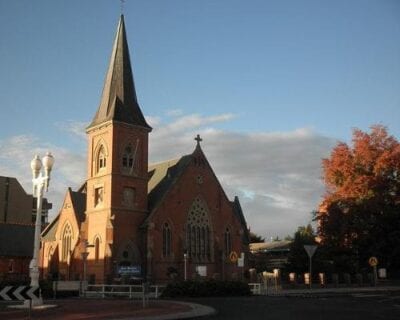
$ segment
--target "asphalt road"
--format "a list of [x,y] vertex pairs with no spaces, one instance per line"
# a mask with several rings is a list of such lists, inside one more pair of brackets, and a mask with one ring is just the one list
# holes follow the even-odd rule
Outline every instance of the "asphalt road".
[[267,297],[263,296],[249,297],[217,298],[207,298],[191,299],[192,302],[208,305],[216,309],[219,314],[206,318],[214,320],[222,319],[227,320],[250,320],[254,319],[283,320],[316,320],[320,319],[327,320],[344,320],[348,319],[355,320],[359,319],[366,320],[373,319],[400,320],[400,292],[393,293],[373,293],[355,294],[347,296],[305,297]]

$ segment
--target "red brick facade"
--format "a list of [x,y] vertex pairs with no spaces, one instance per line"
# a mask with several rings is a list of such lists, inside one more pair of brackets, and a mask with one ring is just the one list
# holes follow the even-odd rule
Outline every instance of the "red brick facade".
[[185,260],[187,278],[200,275],[209,277],[230,278],[244,271],[229,259],[229,254],[239,255],[248,252],[248,239],[246,223],[237,198],[233,201],[229,200],[201,149],[199,136],[194,152],[179,159],[148,166],[148,136],[151,129],[147,124],[137,103],[125,34],[124,23],[121,17],[99,109],[87,131],[88,138],[87,181],[78,192],[68,191],[63,207],[57,217],[43,233],[42,266],[45,275],[57,276],[64,279],[84,278],[82,256],[87,242],[87,275],[92,281],[99,282],[114,281],[134,276],[149,279],[155,282],[167,281],[171,276],[185,278]]

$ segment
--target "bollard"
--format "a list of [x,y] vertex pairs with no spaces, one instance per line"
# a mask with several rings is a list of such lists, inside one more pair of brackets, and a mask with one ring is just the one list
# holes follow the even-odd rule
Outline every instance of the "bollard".
[[318,275],[319,279],[319,282],[321,287],[325,287],[326,283],[325,274],[323,273],[319,273]]
[[310,274],[308,273],[304,273],[304,283],[305,285],[309,285],[310,283]]
[[296,284],[296,273],[292,272],[290,273],[289,274],[289,282],[292,287],[294,287]]

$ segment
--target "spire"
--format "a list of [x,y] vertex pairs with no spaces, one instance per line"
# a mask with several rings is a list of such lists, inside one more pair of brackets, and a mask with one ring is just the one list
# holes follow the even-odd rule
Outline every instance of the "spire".
[[126,38],[124,19],[124,15],[121,15],[118,26],[110,61],[104,85],[100,104],[96,113],[91,123],[88,128],[90,128],[106,121],[112,120],[144,127],[151,130],[151,127],[147,124],[139,106],[137,99],[134,83],[130,60],[128,45]]

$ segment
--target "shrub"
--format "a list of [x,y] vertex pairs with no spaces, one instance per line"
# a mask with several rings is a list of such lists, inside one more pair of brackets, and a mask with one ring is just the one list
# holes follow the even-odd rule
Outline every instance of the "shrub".
[[199,281],[191,280],[189,281],[181,281],[175,282],[168,284],[162,294],[162,297],[195,297],[228,296],[247,296],[251,294],[248,284],[240,281],[221,281],[213,280]]

